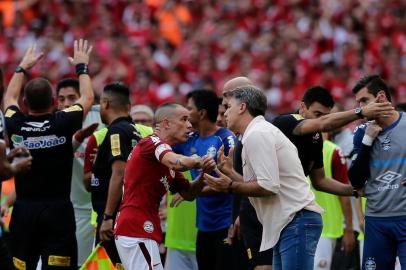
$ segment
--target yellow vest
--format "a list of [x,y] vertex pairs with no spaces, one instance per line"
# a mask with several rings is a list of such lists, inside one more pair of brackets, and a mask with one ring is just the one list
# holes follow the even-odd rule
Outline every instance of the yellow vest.
[[[312,189],[315,195],[316,201],[325,211],[322,216],[323,224],[323,228],[322,232],[321,237],[330,238],[340,238],[343,234],[343,215],[340,202],[338,196],[323,192],[317,191],[312,187]],[[338,146],[330,141],[326,140],[323,143],[323,159],[325,175],[332,178],[332,160],[334,151]]]

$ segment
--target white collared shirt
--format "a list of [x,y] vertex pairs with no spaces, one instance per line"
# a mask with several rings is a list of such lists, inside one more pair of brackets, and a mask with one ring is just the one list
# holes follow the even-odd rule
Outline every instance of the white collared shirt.
[[305,177],[302,165],[298,156],[297,148],[293,144],[277,127],[266,121],[263,116],[257,116],[250,123],[244,132],[242,140],[243,148],[242,152],[243,172],[244,181],[249,181],[255,178],[261,187],[276,194],[264,197],[249,197],[250,202],[254,206],[259,220],[263,226],[263,231],[260,251],[264,251],[276,245],[279,239],[281,231],[293,218],[297,212],[303,209],[322,213],[323,209],[316,204],[314,195]]

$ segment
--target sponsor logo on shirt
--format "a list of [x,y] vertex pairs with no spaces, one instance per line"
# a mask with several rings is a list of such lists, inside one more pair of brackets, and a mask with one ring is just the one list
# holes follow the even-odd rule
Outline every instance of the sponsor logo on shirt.
[[67,108],[61,111],[68,112],[73,112],[82,111],[82,107],[78,105],[74,105],[72,106]]
[[23,126],[21,127],[21,131],[36,132],[42,132],[48,130],[50,127],[50,122],[47,120],[43,121],[45,122],[27,122],[23,123],[29,126]]
[[384,186],[382,186],[378,187],[378,191],[391,190],[399,188],[399,184],[395,184],[391,185],[392,182],[401,178],[403,176],[400,174],[392,171],[388,171],[380,175],[375,179],[378,181],[384,183]]
[[159,137],[155,136],[152,136],[150,137],[152,141],[154,144],[155,145],[159,144],[160,142],[160,141]]
[[154,231],[154,227],[152,222],[150,221],[145,221],[143,225],[143,227],[144,231],[148,233],[152,233]]
[[163,176],[160,180],[160,181],[164,186],[167,191],[169,191],[169,189],[170,187],[166,176]]
[[56,135],[43,136],[39,137],[28,137],[26,140],[21,136],[13,134],[11,137],[12,143],[13,141],[14,146],[23,146],[29,149],[42,149],[49,148],[64,144],[66,141],[66,137],[62,136],[61,137],[57,137]]
[[321,135],[319,134],[321,133],[316,133],[316,135],[315,133],[313,137],[312,140],[313,138],[313,143],[317,143],[319,140]]
[[91,186],[92,186],[96,187],[100,185],[99,179],[94,176],[94,174],[92,174],[91,177]]
[[235,146],[235,144],[234,137],[232,136],[228,136],[227,138],[228,144],[230,149]]
[[119,134],[113,134],[110,136],[111,152],[113,157],[118,156],[121,154],[120,141],[120,139]]

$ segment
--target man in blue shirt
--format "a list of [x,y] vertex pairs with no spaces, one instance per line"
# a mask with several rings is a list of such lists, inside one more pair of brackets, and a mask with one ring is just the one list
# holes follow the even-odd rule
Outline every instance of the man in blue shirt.
[[[198,230],[196,248],[197,263],[200,270],[211,269],[228,269],[231,258],[231,251],[230,246],[225,243],[228,233],[228,229],[232,222],[232,195],[228,194],[220,194],[213,192],[208,189],[206,195],[197,197],[197,220],[196,222]],[[211,155],[217,162],[217,151],[223,146],[226,153],[234,146],[235,137],[232,132],[225,128],[218,127],[216,124],[218,109],[218,99],[216,95],[213,91],[205,90],[197,90],[187,94],[188,102],[187,107],[190,112],[190,121],[195,130],[186,143],[174,147],[174,151],[187,156],[196,155],[203,157],[205,155]],[[201,173],[197,170],[192,170],[191,173],[193,179]]]
[[[375,118],[359,127],[354,136],[354,147],[355,157],[349,172],[349,178],[355,189],[363,189],[364,195],[367,199],[365,217],[365,239],[362,265],[364,270],[375,269],[394,269],[396,256],[399,256],[402,268],[406,268],[406,187],[404,187],[406,176],[406,145],[404,141],[406,130],[406,117],[404,113],[393,110]],[[377,75],[371,75],[363,78],[358,81],[352,90],[358,103],[363,106],[374,101],[381,103],[390,103],[391,99],[387,84]]]

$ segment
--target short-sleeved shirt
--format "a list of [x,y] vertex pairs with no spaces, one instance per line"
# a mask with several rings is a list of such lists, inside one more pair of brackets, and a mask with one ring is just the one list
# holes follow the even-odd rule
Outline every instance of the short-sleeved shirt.
[[23,146],[29,149],[33,159],[31,168],[28,172],[17,174],[15,177],[17,200],[69,200],[70,196],[72,169],[73,154],[72,143],[72,136],[82,126],[83,114],[83,109],[81,105],[76,104],[66,109],[53,113],[37,116],[23,114],[17,106],[11,106],[6,110],[5,115],[6,128],[12,148],[19,146]]
[[126,162],[129,155],[136,144],[141,140],[141,136],[137,131],[133,125],[130,117],[120,117],[113,121],[108,128],[105,138],[98,149],[96,160],[93,166],[91,184],[92,201],[93,207],[96,212],[103,212],[106,204],[110,179],[112,174],[112,164],[117,160]]
[[275,118],[272,122],[272,124],[281,130],[284,134],[296,146],[306,177],[314,169],[318,169],[323,167],[323,155],[322,151],[323,147],[323,142],[321,133],[318,132],[316,133],[305,135],[297,135],[293,134],[294,130],[299,123],[305,119],[300,114],[289,114],[287,115],[282,115]]
[[[199,230],[207,232],[217,231],[229,227],[232,221],[232,194],[215,194],[217,195],[198,196],[196,200],[197,210],[197,217],[196,224]],[[186,156],[191,156],[195,154],[201,157],[209,154],[217,163],[217,152],[223,145],[226,156],[230,148],[234,146],[235,142],[235,137],[231,131],[225,128],[220,128],[212,135],[204,137],[200,136],[198,132],[194,132],[185,144],[179,144],[174,147],[174,152],[182,154]],[[191,173],[193,179],[197,178],[201,171],[192,168]],[[211,175],[216,175],[213,171]]]
[[123,198],[116,221],[115,230],[115,235],[152,239],[158,242],[162,242],[162,234],[158,212],[160,202],[164,194],[169,191],[175,193],[189,188],[189,181],[185,179],[181,173],[170,169],[161,163],[165,154],[172,152],[172,148],[157,136],[153,135],[141,140],[131,153],[127,162],[124,178],[124,187]]

